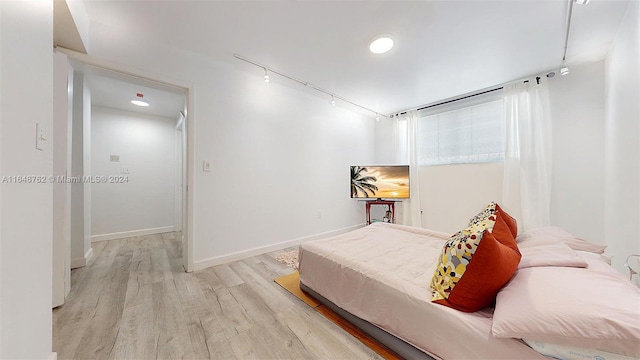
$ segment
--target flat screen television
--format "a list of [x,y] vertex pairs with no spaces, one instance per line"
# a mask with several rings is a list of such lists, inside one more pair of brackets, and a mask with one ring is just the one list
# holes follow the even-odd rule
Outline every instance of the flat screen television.
[[409,165],[397,165],[395,166],[351,166],[351,198],[368,198],[391,199],[402,199],[409,198],[410,194],[409,179]]

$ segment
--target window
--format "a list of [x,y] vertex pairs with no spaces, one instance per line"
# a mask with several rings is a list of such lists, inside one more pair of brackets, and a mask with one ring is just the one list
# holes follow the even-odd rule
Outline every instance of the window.
[[476,99],[472,98],[458,102],[432,108],[429,112],[423,111],[420,115],[418,123],[418,161],[420,165],[435,165],[500,161],[504,160],[505,138],[505,121],[501,91],[496,91],[489,96],[481,95]]

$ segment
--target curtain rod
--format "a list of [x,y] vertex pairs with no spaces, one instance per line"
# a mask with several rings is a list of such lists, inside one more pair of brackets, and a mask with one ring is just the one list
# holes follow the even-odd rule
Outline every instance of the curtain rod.
[[503,87],[501,86],[496,88],[464,96],[454,99],[445,101],[438,103],[429,105],[416,109],[418,111],[438,106],[457,101],[477,96],[495,91],[503,89]]
[[[457,97],[451,98],[422,106],[418,108],[412,108],[398,112],[390,114],[389,117],[391,118],[406,114],[408,112],[414,110],[418,111],[458,101],[477,96],[481,95],[495,91],[502,90],[506,84],[510,84],[522,81],[524,83],[528,83],[530,77],[519,80],[513,81],[492,87],[479,90],[475,92],[465,94]],[[549,71],[544,77],[551,78],[555,76],[555,71]],[[536,75],[535,78],[537,84],[540,84],[541,75]]]
[[376,121],[379,117],[383,117],[387,118],[388,116],[356,103],[343,97],[339,96],[334,93],[319,87],[309,82],[303,81],[291,76],[263,65],[237,54],[233,54],[234,57],[238,59],[258,67],[263,68],[265,72],[269,72],[273,73],[310,88],[330,96],[332,97],[332,104],[335,99],[338,99],[344,102],[352,105],[364,110],[372,113],[376,115]]

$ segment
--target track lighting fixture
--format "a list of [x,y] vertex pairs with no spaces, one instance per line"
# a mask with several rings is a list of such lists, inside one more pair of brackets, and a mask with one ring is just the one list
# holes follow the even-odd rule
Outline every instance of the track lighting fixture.
[[[375,115],[375,119],[379,121],[381,115],[377,112],[371,109],[354,102],[315,85],[309,82],[300,80],[294,77],[273,69],[243,57],[235,53],[233,57],[263,69],[264,71],[264,81],[269,84],[270,80],[269,73],[276,74],[282,77],[322,93],[331,96],[331,106],[335,106],[337,97],[342,103],[346,103],[352,105]],[[388,118],[387,114],[383,116]]]
[[264,80],[265,83],[269,83],[270,81],[270,77],[269,77],[267,68],[265,66],[264,71],[265,71]]
[[569,38],[571,23],[573,8],[573,3],[582,5],[587,4],[590,0],[568,0],[568,7],[566,23],[566,29],[564,47],[560,71],[560,75],[563,76],[569,74],[569,69],[566,65],[566,58],[568,46]]

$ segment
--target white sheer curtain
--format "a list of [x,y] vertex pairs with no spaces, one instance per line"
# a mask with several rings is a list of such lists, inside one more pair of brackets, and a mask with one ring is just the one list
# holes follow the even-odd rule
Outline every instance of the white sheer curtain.
[[504,86],[504,104],[506,119],[506,145],[504,167],[503,192],[502,204],[506,211],[518,220],[520,231],[525,231],[533,228],[550,224],[551,162],[551,122],[547,87],[545,83],[537,84],[533,82],[524,83],[521,82]]
[[402,205],[402,224],[411,226],[422,227],[419,185],[419,175],[417,146],[418,118],[417,111],[413,110],[396,118],[395,127],[395,155],[397,164],[408,164],[410,167],[410,199],[403,200]]

